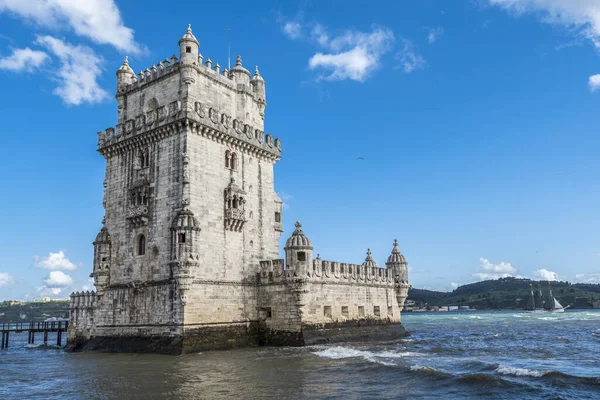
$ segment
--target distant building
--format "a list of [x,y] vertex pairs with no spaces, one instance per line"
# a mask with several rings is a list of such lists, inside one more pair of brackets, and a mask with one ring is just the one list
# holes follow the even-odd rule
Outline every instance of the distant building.
[[45,302],[49,302],[51,301],[50,297],[43,297],[42,301]]
[[9,303],[10,306],[19,305],[24,304],[20,301],[14,300],[10,300]]

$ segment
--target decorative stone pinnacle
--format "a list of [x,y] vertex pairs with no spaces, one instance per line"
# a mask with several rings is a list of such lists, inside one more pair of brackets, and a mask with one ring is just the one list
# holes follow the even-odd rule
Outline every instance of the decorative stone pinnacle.
[[190,34],[192,33],[191,24],[188,24],[187,31],[187,33],[191,33]]
[[128,62],[128,56],[125,56],[124,62],[125,63],[123,64],[128,66],[129,65]]
[[370,257],[372,253],[371,254],[370,247],[367,252],[367,255]]
[[295,227],[298,229],[300,229],[302,226],[302,224],[298,221],[295,223]]
[[398,247],[398,243],[397,239],[394,239],[394,247]]
[[255,69],[255,76],[260,76],[258,67],[256,64]]
[[242,60],[241,56],[238,55],[236,58],[236,66],[242,66]]

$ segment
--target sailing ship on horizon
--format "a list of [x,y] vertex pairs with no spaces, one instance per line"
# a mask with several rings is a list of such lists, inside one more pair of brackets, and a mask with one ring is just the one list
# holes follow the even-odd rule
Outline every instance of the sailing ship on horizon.
[[[547,302],[543,300],[543,295],[541,287],[539,289],[539,300],[537,303],[542,307],[536,307],[536,301],[533,286],[534,285],[530,284],[531,290],[531,302],[532,306],[531,309],[527,309],[526,312],[535,313],[544,313],[548,312],[557,313],[561,313],[565,311],[570,306],[563,307],[559,301],[554,297],[551,289],[549,289],[549,301]],[[546,303],[549,305],[546,307]]]

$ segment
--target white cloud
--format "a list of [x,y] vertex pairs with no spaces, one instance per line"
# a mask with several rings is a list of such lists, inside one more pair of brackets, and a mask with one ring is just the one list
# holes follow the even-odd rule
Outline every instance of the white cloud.
[[278,192],[277,194],[280,198],[282,201],[282,209],[289,209],[289,200],[291,200],[293,196],[289,194],[286,192]]
[[594,92],[600,89],[600,74],[598,74],[590,77],[589,80],[588,85],[591,92]]
[[107,92],[99,86],[97,79],[101,73],[101,64],[103,60],[100,57],[96,56],[94,51],[88,47],[79,45],[75,46],[58,39],[51,36],[41,36],[37,38],[36,43],[45,47],[60,60],[61,65],[56,72],[56,78],[59,83],[59,87],[54,90],[55,94],[62,98],[65,103],[69,105],[78,105],[86,102],[91,103],[97,103],[109,97]]
[[285,35],[292,39],[297,39],[301,37],[302,33],[302,27],[300,23],[296,22],[289,21],[284,24],[282,28]]
[[318,44],[324,47],[329,43],[329,36],[325,28],[320,24],[316,24],[313,28],[311,32],[312,37],[315,39]]
[[14,284],[14,278],[8,273],[0,273],[0,288],[6,286],[13,284]]
[[[72,284],[74,280],[70,276],[61,271],[51,271],[48,276],[44,281],[45,286],[50,289],[57,288],[63,288]],[[53,293],[56,294],[58,293]]]
[[489,0],[491,4],[496,5],[515,13],[519,15],[526,13],[531,13],[539,16],[542,21],[550,24],[561,25],[574,30],[579,34],[593,42],[596,47],[600,48],[600,1],[596,0]]
[[51,292],[53,295],[57,295],[61,293],[62,291],[62,289],[60,288],[50,288]]
[[28,47],[23,49],[15,49],[11,55],[0,59],[0,69],[8,70],[18,72],[31,72],[35,69],[40,67],[49,57],[45,52],[33,50]]
[[420,55],[416,53],[414,45],[412,41],[403,38],[403,49],[396,54],[396,58],[400,61],[402,67],[406,73],[410,73],[417,69],[423,68],[426,64],[424,58]]
[[458,288],[459,284],[455,282],[451,282],[450,285],[452,289],[454,289]]
[[536,271],[534,271],[535,276],[539,277],[541,280],[550,281],[557,281],[558,279],[558,274],[555,272],[544,269],[540,269]]
[[429,44],[432,44],[444,34],[444,29],[440,27],[428,28],[430,27],[426,28],[425,28],[428,34],[427,35],[427,40]]
[[490,280],[502,278],[511,277],[517,272],[517,269],[513,267],[511,263],[503,262],[499,264],[492,264],[489,260],[484,258],[480,258],[480,268],[486,272],[480,272],[472,275],[473,277],[481,280]]
[[596,273],[592,274],[578,274],[574,277],[580,282],[594,284],[600,284],[600,273]]
[[70,271],[74,270],[79,267],[67,258],[62,250],[57,251],[59,252],[54,253],[50,252],[48,257],[42,257],[44,258],[36,257],[36,261],[35,265],[36,267],[48,270],[66,270]]
[[134,31],[124,25],[120,12],[113,0],[0,0],[0,12],[10,12],[19,16],[33,21],[39,25],[55,29],[71,28],[77,35],[86,37],[99,44],[109,44],[122,51],[128,51],[132,53],[139,53],[143,49],[134,41]]
[[372,32],[368,33],[357,31],[348,31],[343,35],[331,38],[322,27],[319,27],[315,37],[321,46],[326,47],[328,52],[318,52],[309,59],[309,66],[310,70],[322,69],[328,71],[325,75],[321,75],[319,79],[336,80],[343,80],[348,79],[360,82],[365,81],[379,66],[379,62],[382,56],[389,51],[394,40],[394,35],[391,30],[380,28],[374,28]]

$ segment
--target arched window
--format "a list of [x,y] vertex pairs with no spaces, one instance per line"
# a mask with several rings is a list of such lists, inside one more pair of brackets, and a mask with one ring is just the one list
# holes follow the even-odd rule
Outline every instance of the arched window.
[[138,255],[143,255],[145,254],[146,246],[146,242],[145,235],[140,235],[138,239],[138,244],[137,242],[138,247],[137,252]]
[[225,166],[226,168],[230,168],[231,164],[231,154],[229,150],[228,149],[225,153]]
[[232,153],[231,160],[231,169],[237,169],[237,155],[236,153]]
[[237,197],[234,197],[233,202],[233,208],[236,209],[238,208],[238,201]]

